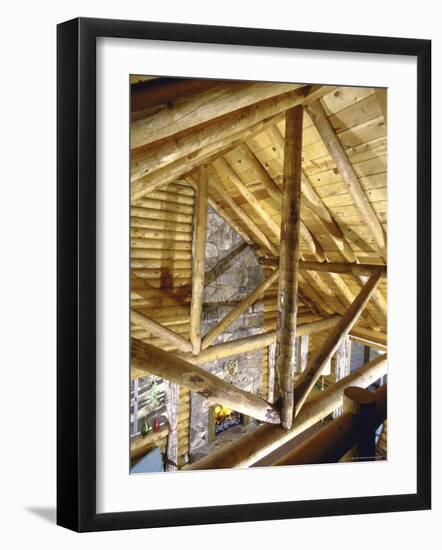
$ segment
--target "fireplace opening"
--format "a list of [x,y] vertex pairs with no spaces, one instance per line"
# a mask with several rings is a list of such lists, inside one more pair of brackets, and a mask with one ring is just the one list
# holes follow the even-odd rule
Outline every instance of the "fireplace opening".
[[209,442],[214,441],[216,437],[226,431],[241,425],[246,425],[248,417],[230,408],[220,405],[211,407],[209,417]]
[[229,429],[242,423],[242,414],[227,407],[220,405],[216,405],[214,412],[214,424],[215,436]]

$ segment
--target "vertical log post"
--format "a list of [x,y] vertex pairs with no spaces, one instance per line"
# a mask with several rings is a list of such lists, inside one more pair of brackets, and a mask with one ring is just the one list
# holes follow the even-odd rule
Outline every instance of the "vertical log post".
[[274,403],[275,385],[275,373],[276,351],[276,343],[271,343],[268,347],[268,399],[267,399],[269,403]]
[[[335,382],[337,382],[350,374],[351,360],[351,339],[347,334],[342,340],[335,355]],[[332,412],[332,417],[336,418],[341,415],[343,411],[342,405]],[[364,365],[367,361],[364,361]]]
[[177,428],[178,420],[179,392],[179,385],[165,379],[166,408],[169,424],[169,431],[167,441],[167,447],[166,452],[167,458],[166,471],[173,471],[177,470],[178,454],[178,432]]
[[358,433],[357,436],[358,444],[349,451],[341,460],[346,462],[353,461],[370,461],[375,460],[375,437],[376,399],[373,393],[366,389],[358,387],[352,386],[344,389],[343,408],[345,413],[351,413],[358,416],[357,429]]
[[299,239],[300,231],[301,171],[301,164],[303,117],[303,106],[298,106],[286,111],[286,121],[283,178],[283,194],[281,220],[280,264],[280,270],[278,296],[278,331],[277,344],[279,353],[276,364],[276,390],[279,403],[282,426],[287,430],[291,428],[293,419],[293,403],[294,375],[296,359],[296,328],[298,273],[298,266],[300,251]]
[[307,367],[308,359],[309,339],[309,335],[307,334],[298,337],[298,364],[297,373],[300,374],[305,371]]
[[208,174],[206,166],[201,166],[199,173],[199,184],[197,189],[195,210],[193,254],[192,269],[192,290],[190,316],[190,338],[193,354],[196,355],[201,351],[201,321],[204,286],[205,262],[206,233],[207,227]]

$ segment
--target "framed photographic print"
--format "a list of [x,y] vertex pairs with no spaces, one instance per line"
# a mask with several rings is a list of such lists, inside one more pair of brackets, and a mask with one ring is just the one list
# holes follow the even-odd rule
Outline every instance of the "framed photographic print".
[[426,509],[430,508],[430,148],[430,42],[425,40],[79,18],[58,25],[58,524],[79,531],[91,531]]

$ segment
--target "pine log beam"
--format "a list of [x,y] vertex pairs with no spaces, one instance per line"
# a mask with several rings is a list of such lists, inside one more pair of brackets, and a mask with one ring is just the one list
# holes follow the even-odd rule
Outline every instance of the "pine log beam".
[[[310,183],[307,177],[302,172],[302,185],[301,187],[303,206],[307,208],[319,224],[323,227],[335,244],[338,249],[346,260],[352,262],[357,262],[356,257],[351,247],[348,243],[344,235],[317,193]],[[281,152],[284,151],[284,139],[276,125],[270,125],[268,129],[272,137],[273,142]]]
[[270,230],[274,238],[278,241],[280,234],[280,226],[273,218],[261,203],[243,182],[224,158],[220,158],[213,162],[213,165],[218,174],[221,179],[226,178],[238,193],[243,196],[246,202],[250,207]]
[[[268,227],[276,240],[280,241],[280,225],[273,218],[266,209],[242,181],[225,159],[221,158],[216,161],[213,164],[221,178],[224,174],[238,192]],[[278,215],[281,210],[282,200],[282,192],[256,158],[245,143],[239,147],[239,148],[253,168],[265,188],[276,204],[278,211]],[[317,256],[322,262],[326,259],[321,245],[301,220],[301,236],[308,248],[310,253]]]
[[[189,354],[180,354],[180,357],[189,362],[194,364],[201,365],[213,361],[243,353],[260,350],[276,342],[277,336],[277,330],[259,334],[253,335],[211,346],[201,352],[196,357]],[[340,316],[336,315],[332,317],[309,323],[298,324],[296,330],[298,336],[309,338],[308,335],[332,328],[339,322]]]
[[[385,299],[380,291],[376,290],[373,294],[372,301],[383,315],[386,316],[387,312],[387,304]],[[362,275],[357,275],[354,280],[357,284],[362,288],[366,281],[365,277]]]
[[272,286],[279,278],[279,270],[276,270],[268,279],[264,281],[243,300],[234,307],[213,329],[206,334],[202,341],[202,349],[204,350],[209,347],[216,338],[221,334],[242,314],[262,296],[266,290]]
[[[360,443],[361,439],[372,437],[374,444],[374,433],[365,433],[365,427],[355,414],[346,413],[335,420],[328,425],[272,464],[274,466],[331,463],[338,462],[351,448]],[[372,393],[366,389],[357,387],[349,387],[343,392],[364,392],[364,396],[369,394],[370,401],[374,402],[375,408],[373,418],[374,423],[379,425],[385,420],[387,408],[386,403],[386,392],[384,386]]]
[[212,209],[232,227],[236,232],[242,238],[244,242],[250,246],[254,245],[254,242],[249,236],[237,223],[223,208],[219,206],[215,200],[210,197],[208,199],[208,203]]
[[196,195],[195,210],[193,247],[192,268],[192,288],[190,314],[190,322],[189,335],[193,353],[197,355],[201,348],[201,321],[205,280],[205,256],[207,225],[208,172],[206,166],[201,166],[199,172],[199,183]]
[[131,311],[131,322],[143,328],[159,338],[168,342],[178,350],[185,352],[190,352],[192,349],[190,342],[183,338],[183,337],[146,316],[141,314],[133,309]]
[[[225,210],[212,198],[208,195],[208,205],[233,228],[248,245],[253,246],[254,242],[249,236]],[[187,176],[186,181],[197,191],[198,185],[196,179],[192,176]]]
[[384,259],[386,258],[386,238],[384,230],[370,203],[355,171],[337,135],[330,122],[320,101],[316,101],[307,108],[310,116],[338,170],[342,177],[343,181],[352,197],[356,206],[368,227],[381,254]]
[[356,323],[362,312],[378,285],[381,279],[381,273],[375,272],[369,279],[354,301],[329,335],[321,347],[314,356],[310,364],[295,384],[294,399],[295,416],[299,414],[311,390],[316,383],[322,371],[336,351],[343,337],[347,335]]
[[364,264],[332,262],[318,262],[301,260],[299,263],[299,269],[302,270],[316,271],[332,273],[349,273],[358,276],[370,276],[374,273],[379,272],[383,278],[387,273],[387,269],[386,265],[376,264]]
[[267,423],[279,424],[280,420],[278,412],[267,402],[253,394],[240,389],[224,381],[213,374],[172,354],[138,340],[132,339],[131,354],[131,363],[135,368],[171,381],[192,391],[197,393],[208,400],[212,404],[220,404]]
[[153,192],[158,188],[179,180],[181,178],[186,177],[202,164],[207,163],[233,149],[244,140],[250,139],[264,130],[275,118],[268,120],[262,121],[251,127],[245,132],[240,132],[225,140],[215,141],[209,145],[198,150],[190,155],[185,156],[176,161],[135,180],[131,182],[131,201],[137,200]]
[[158,106],[167,107],[186,97],[203,92],[225,83],[220,80],[193,79],[171,78],[157,80],[139,84],[131,87],[131,113],[147,111],[153,107],[158,108]]
[[324,229],[327,233],[345,259],[350,262],[356,262],[357,259],[351,247],[348,243],[342,231],[331,215],[319,196],[311,185],[306,176],[302,173],[302,185],[301,189],[303,198],[303,204],[310,212],[317,221]]
[[350,337],[354,340],[359,341],[365,345],[376,348],[381,351],[387,351],[387,339],[386,335],[380,333],[366,328],[359,324],[350,331]]
[[280,208],[282,195],[281,190],[250,148],[246,142],[237,148],[241,154],[242,159],[248,164],[261,184],[276,204],[277,207]]
[[292,429],[288,431],[279,426],[261,426],[237,440],[224,446],[220,449],[184,468],[186,470],[225,469],[230,468],[241,468],[249,467],[268,455],[325,417],[342,404],[344,389],[350,386],[357,386],[366,388],[387,373],[387,355],[385,354],[364,365],[337,383],[331,386],[307,402],[298,416],[294,418]]
[[272,256],[277,257],[279,256],[279,249],[270,241],[266,235],[258,226],[238,205],[220,183],[217,183],[212,176],[209,180],[210,188],[213,188],[232,211],[244,224],[254,236],[255,238]]
[[314,256],[320,261],[326,261],[326,257],[322,246],[315,237],[305,225],[301,219],[300,226],[300,235],[302,239],[307,245],[309,252]]
[[278,114],[296,105],[302,104],[309,94],[318,88],[317,86],[306,86],[278,95],[237,110],[194,127],[162,140],[157,143],[133,150],[136,156],[131,164],[131,182],[159,169],[181,158],[191,155],[202,148],[217,142],[231,143],[233,135],[241,132],[245,132],[252,126]]
[[187,98],[172,104],[164,105],[162,109],[131,124],[131,148],[134,149],[169,137],[194,127],[248,106],[281,94],[292,91],[301,86],[296,84],[272,83],[261,82],[251,83],[224,83],[204,92],[193,94]]
[[303,115],[303,106],[298,106],[286,111],[286,134],[284,156],[283,183],[283,194],[281,218],[281,232],[279,265],[278,316],[278,329],[277,345],[278,353],[275,371],[275,398],[279,406],[282,425],[287,430],[291,428],[293,416],[293,401],[294,379],[296,360],[296,329],[298,277],[298,265],[300,253],[301,176],[301,166]]
[[[148,194],[161,186],[172,182],[190,173],[202,163],[207,163],[233,149],[238,145],[254,137],[271,125],[281,120],[284,114],[284,109],[276,114],[263,119],[258,122],[223,139],[217,139],[217,135],[215,131],[212,139],[209,144],[180,158],[176,161],[166,165],[162,168],[156,169],[144,176],[136,177],[131,178],[131,199],[135,200]],[[324,95],[330,87],[324,86],[307,86],[310,92],[306,91],[307,95],[315,92]],[[132,159],[135,164],[142,162],[142,155],[135,156],[135,150],[132,154]],[[141,151],[143,154],[143,147]]]

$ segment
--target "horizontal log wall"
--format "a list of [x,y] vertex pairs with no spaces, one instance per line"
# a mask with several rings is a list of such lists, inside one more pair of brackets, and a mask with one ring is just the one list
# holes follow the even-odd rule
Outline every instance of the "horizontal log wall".
[[[131,294],[131,304],[136,310],[178,334],[185,339],[189,338],[192,255],[192,228],[195,194],[192,187],[179,184],[170,184],[152,192],[147,196],[132,202],[131,215],[131,269],[132,273]],[[179,401],[178,434],[178,466],[183,466],[189,450],[190,392],[181,386]],[[157,337],[141,326],[132,324],[131,335],[167,351],[177,351],[170,342]],[[167,431],[156,443],[164,453],[167,440]],[[144,377],[147,373],[138,373]]]

